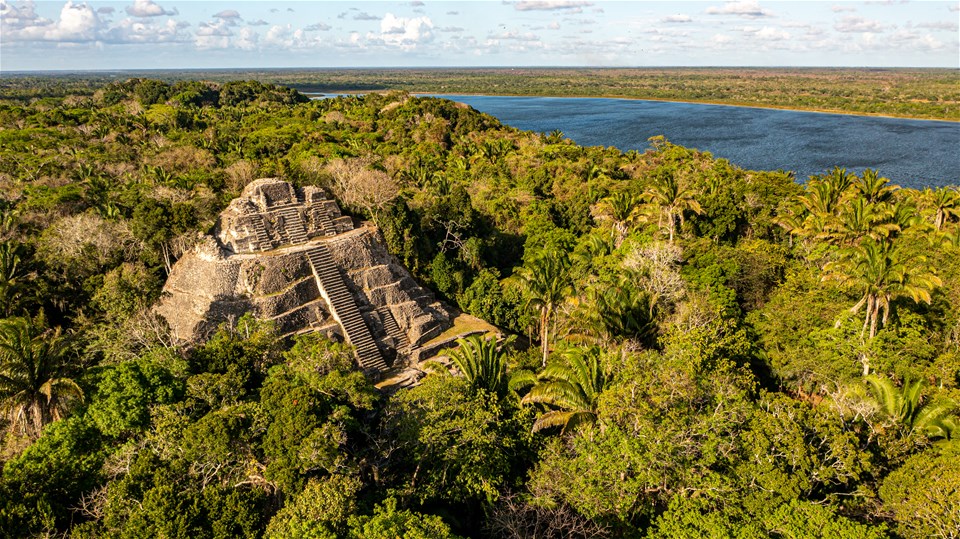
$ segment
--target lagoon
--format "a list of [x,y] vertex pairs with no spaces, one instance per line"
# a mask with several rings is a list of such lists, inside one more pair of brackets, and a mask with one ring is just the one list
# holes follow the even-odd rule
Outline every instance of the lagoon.
[[794,171],[798,180],[805,181],[810,175],[823,174],[836,165],[858,173],[867,168],[878,169],[883,176],[904,187],[921,188],[960,184],[960,123],[951,122],[847,115],[719,105],[603,98],[563,98],[455,95],[442,97],[465,103],[518,129],[540,132],[560,131],[578,144],[588,146],[614,146],[623,151],[648,149],[651,136],[663,135],[673,143],[710,152],[746,169]]

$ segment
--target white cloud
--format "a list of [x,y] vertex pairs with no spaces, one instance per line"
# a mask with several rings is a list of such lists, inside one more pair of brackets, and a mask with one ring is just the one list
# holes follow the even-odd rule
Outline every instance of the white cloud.
[[117,10],[113,7],[111,6],[107,6],[105,7],[101,7],[96,10],[98,14],[107,15],[112,15]]
[[960,27],[957,22],[937,21],[939,22],[930,22],[918,23],[916,26],[920,28],[925,28],[929,29],[957,32]]
[[263,41],[264,44],[280,48],[292,48],[295,44],[295,33],[290,24],[285,25],[275,25],[270,28],[264,36]]
[[506,31],[488,37],[488,40],[497,40],[531,42],[537,42],[541,41],[540,36],[537,35],[531,32],[522,33],[514,31]]
[[370,14],[365,12],[360,12],[353,17],[353,20],[364,21],[370,21],[381,20],[381,18],[375,15]]
[[411,50],[421,44],[433,41],[434,37],[433,30],[434,26],[430,18],[425,16],[412,18],[398,17],[391,13],[387,13],[380,22],[380,35],[370,34],[368,38],[381,41],[385,45],[400,47],[405,50]]
[[213,15],[214,18],[218,18],[224,20],[233,20],[241,18],[240,14],[235,10],[223,10]]
[[842,12],[856,12],[857,8],[853,6],[845,5],[832,5],[832,11],[837,13]]
[[2,18],[0,22],[0,35],[4,42],[21,41],[48,41],[77,43],[97,41],[105,27],[95,10],[87,4],[76,4],[68,0],[61,10],[58,21],[54,21],[40,17],[36,14],[32,2],[17,7],[4,2],[0,7]]
[[247,22],[248,26],[266,26],[270,24],[266,21],[262,19],[256,19],[258,20]]
[[60,18],[55,29],[47,33],[46,38],[50,40],[79,42],[95,40],[101,27],[101,22],[95,11],[86,3],[77,5],[68,0],[61,11]]
[[960,11],[960,3],[955,3],[948,6],[949,11],[953,12],[957,12]]
[[719,34],[715,34],[710,40],[714,45],[725,46],[732,44],[733,40],[731,37],[725,35]]
[[558,21],[552,21],[552,22],[548,24],[547,28],[551,29],[552,30],[559,30],[561,27]]
[[243,28],[239,31],[237,39],[233,43],[236,47],[242,50],[252,50],[257,48],[259,38],[259,34],[250,28]]
[[131,16],[144,18],[148,17],[165,16],[171,16],[179,14],[176,8],[171,10],[167,10],[162,7],[151,0],[135,0],[133,5],[125,8],[126,13]]
[[34,3],[32,1],[21,3],[19,6],[15,4],[6,2],[0,2],[0,20],[5,28],[21,28],[43,24],[49,24],[51,21],[39,17],[36,12]]
[[684,14],[675,14],[662,18],[660,22],[667,23],[687,23],[692,22],[691,16]]
[[593,2],[576,0],[522,0],[514,4],[514,9],[518,11],[546,11],[565,10],[582,11],[582,7],[588,7],[593,6]]
[[147,22],[142,19],[126,18],[116,26],[111,28],[101,36],[103,41],[114,43],[123,43],[134,44],[155,43],[190,42],[193,37],[185,30],[191,25],[184,21],[177,21],[173,19],[168,19],[162,23]]
[[205,22],[200,24],[194,36],[194,43],[197,48],[202,49],[225,49],[229,47],[231,42],[230,37],[234,35],[229,27],[230,25],[227,21],[220,20],[215,22]]
[[307,26],[302,29],[305,31],[328,31],[332,29],[332,26],[329,25],[322,22],[317,22],[317,23]]
[[901,48],[909,48],[921,51],[932,51],[944,48],[944,43],[929,34],[921,34],[907,30],[900,30],[893,33],[889,38],[890,42]]
[[759,3],[754,0],[726,2],[723,7],[709,7],[706,11],[707,14],[716,15],[734,15],[745,18],[754,19],[775,16],[772,12],[766,9],[760,7]]
[[765,41],[781,41],[788,40],[792,37],[790,33],[780,29],[771,27],[763,27],[754,34],[756,38]]
[[876,33],[883,32],[886,28],[878,21],[856,16],[845,16],[834,25],[834,29],[839,32],[846,33]]

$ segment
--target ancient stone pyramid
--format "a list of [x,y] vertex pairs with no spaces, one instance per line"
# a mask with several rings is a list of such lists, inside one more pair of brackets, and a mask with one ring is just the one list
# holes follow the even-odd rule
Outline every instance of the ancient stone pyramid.
[[[389,366],[415,362],[428,350],[434,353],[439,347],[430,341],[451,327],[454,313],[415,282],[409,273],[387,251],[373,225],[355,227],[351,218],[341,215],[338,205],[319,187],[294,188],[290,183],[276,179],[260,179],[249,184],[221,215],[212,237],[208,236],[173,266],[158,311],[168,322],[175,337],[185,343],[204,339],[222,322],[247,312],[274,322],[279,333],[287,335],[316,330],[354,345],[362,370],[379,377]],[[453,341],[448,330],[442,343]],[[496,329],[488,325],[483,331]]]

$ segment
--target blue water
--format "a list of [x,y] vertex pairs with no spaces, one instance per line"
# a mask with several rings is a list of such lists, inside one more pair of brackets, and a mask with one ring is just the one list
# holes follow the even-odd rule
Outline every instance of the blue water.
[[547,132],[559,130],[578,144],[588,146],[614,146],[624,151],[648,149],[648,137],[663,135],[673,143],[710,152],[746,169],[794,171],[798,180],[806,180],[810,175],[823,174],[836,165],[858,173],[865,168],[879,169],[881,175],[904,187],[918,188],[960,184],[960,123],[830,114],[728,106],[600,98],[561,98],[482,96],[447,96],[498,118],[505,124],[524,130]]

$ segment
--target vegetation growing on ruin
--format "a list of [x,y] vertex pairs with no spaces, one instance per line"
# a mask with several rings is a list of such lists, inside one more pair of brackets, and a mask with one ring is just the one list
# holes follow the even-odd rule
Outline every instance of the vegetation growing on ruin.
[[[293,90],[252,82],[131,81],[30,97],[16,92],[0,97],[0,421],[0,530],[13,537],[691,537],[949,537],[960,532],[960,445],[956,404],[960,393],[960,194],[955,187],[920,191],[896,188],[872,170],[856,176],[837,168],[800,186],[789,174],[748,170],[656,137],[649,152],[577,147],[561,135],[520,132],[452,101],[391,93],[310,101]],[[465,341],[454,356],[463,376],[436,369],[416,388],[384,396],[354,368],[350,348],[311,335],[279,340],[269,325],[246,317],[225,326],[209,341],[189,349],[174,344],[151,311],[170,267],[250,180],[266,175],[328,188],[352,215],[377,222],[391,251],[424,283],[453,305],[519,335],[512,343]]]

